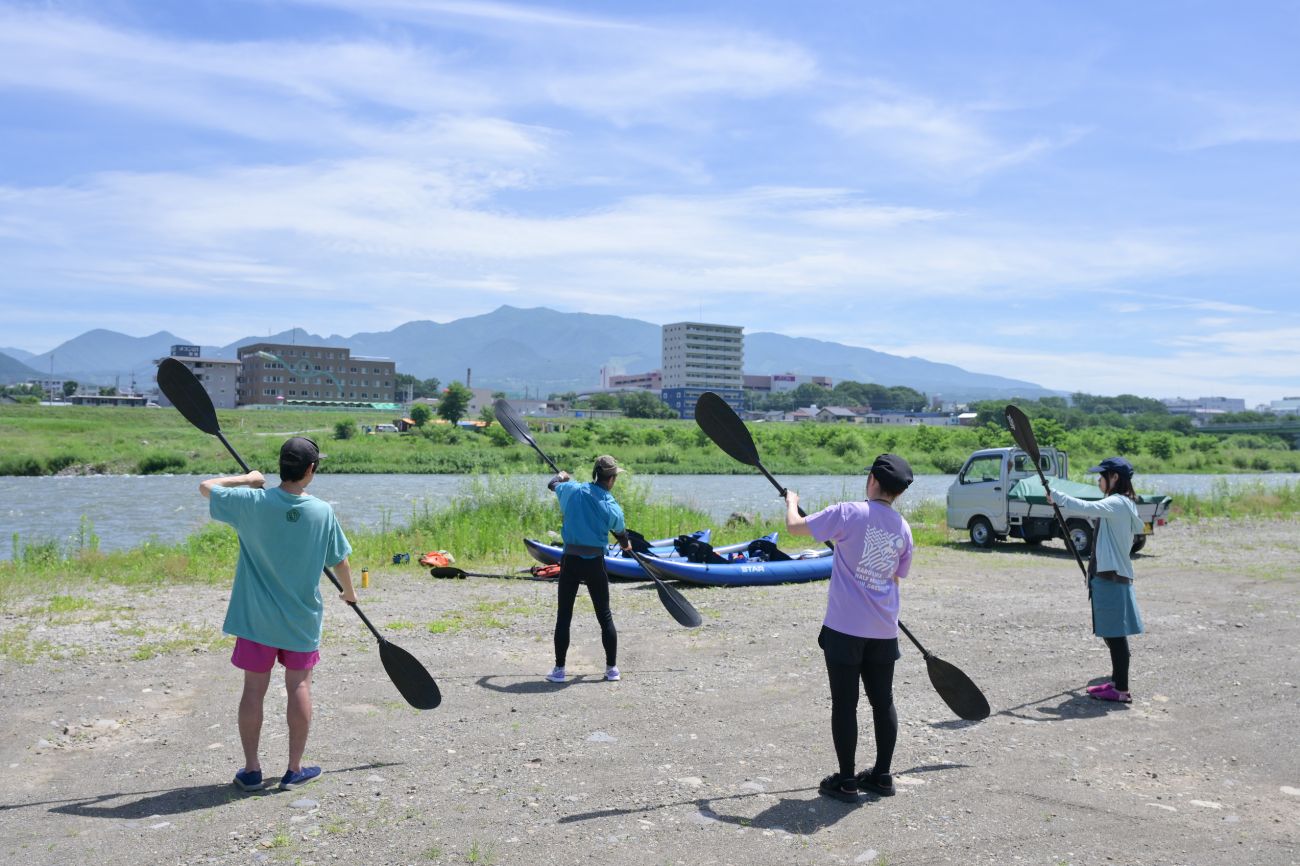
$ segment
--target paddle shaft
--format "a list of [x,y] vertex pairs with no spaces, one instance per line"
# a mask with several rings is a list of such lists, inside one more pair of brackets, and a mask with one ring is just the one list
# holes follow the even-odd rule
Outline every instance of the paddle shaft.
[[[1013,405],[1008,405],[1004,411],[1004,416],[1007,420],[1014,439],[1021,448],[1026,451],[1034,464],[1035,470],[1043,486],[1049,502],[1063,534],[1064,540],[1074,555],[1087,584],[1088,580],[1087,569],[1079,552],[1071,540],[1068,525],[1059,506],[1055,502],[1052,497],[1049,483],[1041,466],[1041,454],[1030,422],[1021,410]],[[1092,592],[1089,585],[1089,598]]]
[[[245,473],[251,472],[250,468],[220,430],[216,430],[215,434],[220,441],[240,466]],[[349,606],[353,609],[376,638],[381,644],[387,641],[378,631],[361,609],[355,602],[348,602]],[[339,592],[344,592],[341,584],[330,567],[325,566],[323,571]]]

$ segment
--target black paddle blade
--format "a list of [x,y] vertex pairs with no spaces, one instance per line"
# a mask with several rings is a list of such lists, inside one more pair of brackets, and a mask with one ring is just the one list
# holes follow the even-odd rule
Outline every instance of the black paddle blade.
[[160,389],[167,398],[193,426],[210,435],[218,435],[220,431],[219,423],[210,397],[189,368],[175,358],[166,358],[158,365],[157,380]]
[[435,578],[446,579],[462,579],[468,576],[468,573],[458,568],[446,566],[442,567],[435,566],[430,568],[430,575]]
[[664,583],[655,570],[649,558],[639,553],[633,554],[642,567],[654,580],[657,592],[661,602],[665,608],[681,626],[692,628],[702,625],[702,617],[698,612],[678,591]]
[[441,694],[435,681],[423,666],[408,652],[396,645],[380,638],[380,655],[383,665],[391,680],[408,703],[415,708],[423,710],[435,709],[441,702]]
[[981,691],[966,674],[953,665],[931,654],[925,657],[929,678],[935,690],[952,711],[961,719],[971,721],[983,720],[989,716],[990,710],[989,704]]
[[1040,452],[1029,419],[1019,408],[1013,405],[1007,405],[1004,411],[1006,420],[1013,438],[1019,447],[1030,455],[1036,466],[1040,464]]
[[494,415],[503,428],[518,442],[536,448],[537,446],[526,425],[505,399],[497,399],[493,406]]
[[737,414],[720,396],[713,392],[705,392],[698,398],[695,413],[697,424],[718,447],[735,460],[748,465],[758,467],[761,461],[751,434]]

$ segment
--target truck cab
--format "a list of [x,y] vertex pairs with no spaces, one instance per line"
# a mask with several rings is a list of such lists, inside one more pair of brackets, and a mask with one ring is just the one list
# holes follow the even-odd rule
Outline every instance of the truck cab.
[[[1005,447],[979,450],[970,455],[947,492],[947,521],[949,528],[968,530],[972,543],[982,547],[991,546],[994,541],[1007,537],[1012,531],[1008,494],[1019,480],[1037,475],[1030,455],[1018,448]],[[1065,452],[1049,447],[1040,450],[1040,461],[1043,472],[1048,477],[1064,478],[1068,476],[1068,457]]]

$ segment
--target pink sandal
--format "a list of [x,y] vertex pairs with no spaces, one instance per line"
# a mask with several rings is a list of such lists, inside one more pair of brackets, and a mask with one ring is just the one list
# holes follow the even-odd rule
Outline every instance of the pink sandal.
[[1113,687],[1113,682],[1107,681],[1108,682],[1088,686],[1086,689],[1087,694],[1091,695],[1095,695]]
[[1114,684],[1107,684],[1105,689],[1094,692],[1090,692],[1090,696],[1096,699],[1110,701],[1125,703],[1130,703],[1132,699],[1129,692],[1122,692],[1114,688]]

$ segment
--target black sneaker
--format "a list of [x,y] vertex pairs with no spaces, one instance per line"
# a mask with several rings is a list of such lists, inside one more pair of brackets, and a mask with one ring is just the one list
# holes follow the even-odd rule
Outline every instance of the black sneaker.
[[896,792],[891,774],[878,774],[873,770],[863,772],[857,775],[855,781],[858,788],[864,791],[873,793],[883,797],[893,796]]
[[823,779],[820,784],[819,789],[820,793],[843,802],[854,803],[858,802],[858,785],[856,779],[852,776],[846,776],[838,772]]

